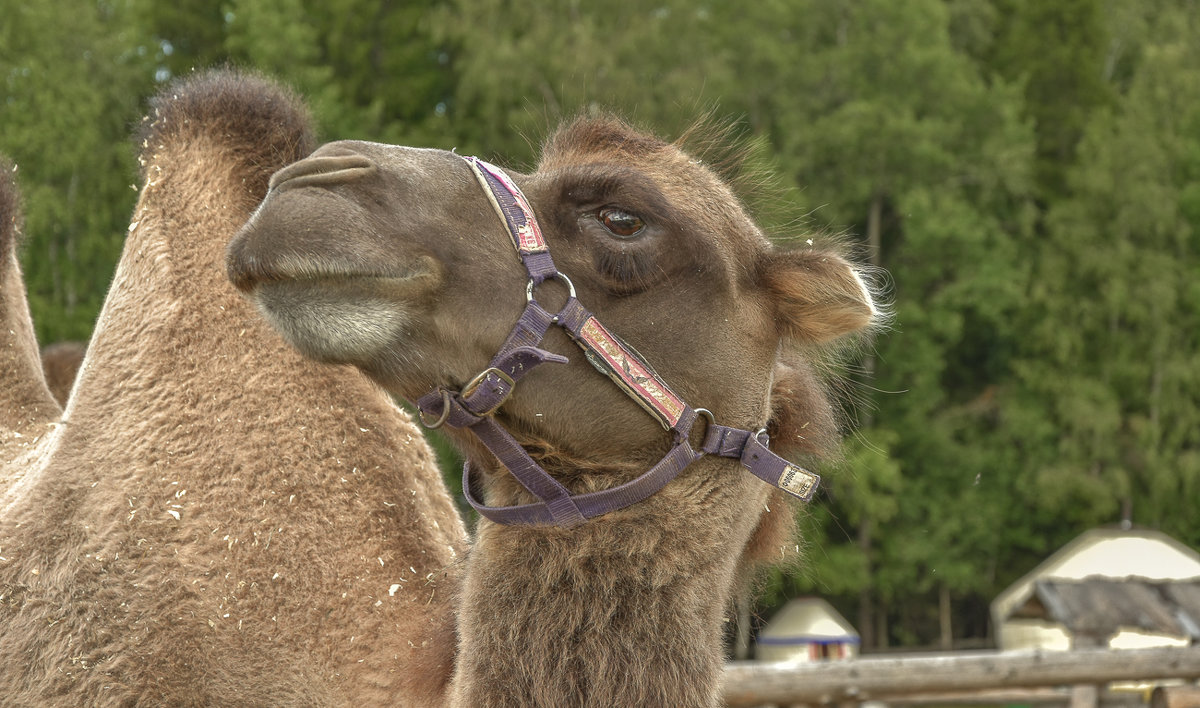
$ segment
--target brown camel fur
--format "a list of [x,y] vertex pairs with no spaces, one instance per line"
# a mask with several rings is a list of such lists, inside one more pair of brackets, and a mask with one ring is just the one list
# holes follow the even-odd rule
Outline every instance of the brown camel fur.
[[[767,424],[773,408],[786,410],[780,435],[810,455],[836,436],[833,414],[806,358],[792,361],[772,402],[772,375],[784,350],[811,357],[831,342],[869,327],[877,313],[861,277],[832,249],[777,250],[754,224],[726,184],[680,148],[608,119],[575,121],[549,139],[535,172],[510,174],[530,199],[560,270],[572,277],[581,301],[608,327],[638,349],[686,402],[710,409],[721,423],[754,430]],[[772,489],[729,460],[706,457],[649,499],[572,529],[478,524],[459,607],[459,654],[451,698],[455,706],[714,706],[719,700],[724,618],[749,552],[777,552],[779,524],[763,521]],[[414,400],[439,385],[459,389],[486,366],[525,306],[526,276],[507,233],[464,160],[450,152],[338,141],[275,174],[267,199],[230,245],[229,274],[291,343],[317,360],[355,364],[395,394]],[[666,451],[669,439],[660,426],[591,366],[560,330],[554,328],[542,346],[571,358],[571,364],[546,364],[524,378],[496,416],[558,479],[575,493],[610,488],[643,472]],[[490,506],[534,501],[470,436],[458,435],[467,455],[484,470],[483,495]],[[557,307],[562,287],[546,283],[538,297]]]
[[[0,701],[7,706],[152,706],[435,705],[444,702],[456,644],[451,612],[457,559],[465,555],[465,532],[424,439],[386,394],[351,367],[331,367],[304,360],[271,331],[224,277],[225,244],[265,194],[269,173],[311,151],[308,115],[292,96],[255,77],[219,72],[173,85],[156,99],[140,136],[143,186],[120,264],[63,420],[42,441],[41,461],[0,498]],[[3,425],[36,417],[7,399],[14,385],[32,389],[40,422],[52,408],[30,336],[23,329],[22,371],[5,370]],[[14,290],[9,237],[4,286],[6,313],[23,313],[23,293]]]

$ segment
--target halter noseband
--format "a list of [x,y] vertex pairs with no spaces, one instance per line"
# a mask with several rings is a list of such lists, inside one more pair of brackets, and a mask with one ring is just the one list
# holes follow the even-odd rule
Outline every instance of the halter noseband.
[[[508,231],[528,273],[527,306],[489,366],[456,392],[440,387],[417,400],[421,422],[431,429],[445,425],[470,429],[538,502],[508,507],[486,507],[474,497],[471,485],[471,463],[464,462],[462,490],[469,504],[486,519],[505,525],[553,524],[571,528],[597,516],[635,504],[663,488],[689,464],[707,454],[736,459],[754,475],[804,501],[810,500],[821,478],[769,451],[765,428],[756,432],[720,425],[707,409],[690,407],[670,389],[637,352],[604,327],[577,299],[571,280],[556,269],[532,209],[522,192],[500,168],[472,156],[464,157]],[[538,347],[551,325],[562,327],[581,348],[592,365],[606,375],[673,434],[673,446],[660,461],[636,479],[603,491],[573,495],[539,465],[493,417],[525,375],[543,362],[567,363],[568,359]],[[560,279],[570,292],[566,303],[558,313],[547,312],[535,299],[534,289],[548,279]],[[688,440],[695,421],[702,416],[708,424],[699,451],[693,449]]]

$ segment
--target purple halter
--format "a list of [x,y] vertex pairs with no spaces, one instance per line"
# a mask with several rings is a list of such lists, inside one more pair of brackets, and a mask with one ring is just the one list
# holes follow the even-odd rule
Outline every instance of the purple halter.
[[[474,509],[493,522],[510,525],[553,524],[572,528],[594,517],[638,503],[663,488],[692,462],[707,454],[736,459],[757,477],[802,500],[809,502],[821,478],[769,451],[765,429],[756,432],[720,425],[706,408],[693,409],[680,399],[635,351],[610,332],[576,299],[572,281],[556,269],[531,206],[521,191],[501,169],[475,157],[465,158],[509,233],[529,276],[527,307],[488,367],[457,392],[440,387],[417,400],[423,425],[432,428],[448,425],[471,430],[538,502],[508,507],[486,507],[472,494],[470,461],[464,464],[462,485],[465,497]],[[538,348],[550,325],[561,326],[582,349],[589,361],[653,416],[673,435],[673,446],[659,462],[636,479],[607,490],[573,495],[541,467],[492,416],[511,395],[517,383],[535,367],[545,362],[566,363],[568,358]],[[534,289],[548,279],[560,279],[570,292],[567,302],[558,313],[549,313],[534,299]],[[691,447],[688,437],[699,416],[708,421],[699,452]]]

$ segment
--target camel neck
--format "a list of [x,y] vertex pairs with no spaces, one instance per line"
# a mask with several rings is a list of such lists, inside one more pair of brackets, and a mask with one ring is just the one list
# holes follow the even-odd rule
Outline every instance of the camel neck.
[[716,706],[723,655],[721,647],[724,619],[734,587],[739,553],[751,531],[752,513],[738,513],[736,494],[755,489],[734,475],[726,488],[713,483],[719,470],[710,463],[676,483],[688,492],[686,500],[670,494],[569,530],[550,527],[504,527],[483,521],[470,556],[459,614],[461,643],[454,691],[456,706],[658,705]]

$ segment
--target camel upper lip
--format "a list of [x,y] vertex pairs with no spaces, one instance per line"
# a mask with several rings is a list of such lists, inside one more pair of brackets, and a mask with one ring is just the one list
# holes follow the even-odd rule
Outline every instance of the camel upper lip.
[[308,157],[286,166],[273,174],[269,182],[269,190],[275,190],[305,186],[322,186],[349,181],[374,174],[378,169],[374,162],[362,155],[355,153],[348,153]]
[[283,258],[268,264],[253,258],[241,258],[230,256],[227,266],[229,279],[238,290],[249,293],[263,284],[286,282],[330,283],[371,282],[400,284],[409,282],[437,272],[428,259],[424,256],[406,267],[388,272],[372,272],[340,269],[318,264]]
[[226,265],[228,278],[239,291],[248,293],[265,284],[282,282],[339,285],[347,285],[351,283],[374,288],[397,288],[410,289],[425,278],[439,279],[440,267],[432,256],[415,254],[410,258],[395,261],[383,267],[364,268],[362,264],[342,263],[336,257],[328,260],[308,255],[273,253],[267,258],[248,246],[247,239],[235,238],[228,251]]

